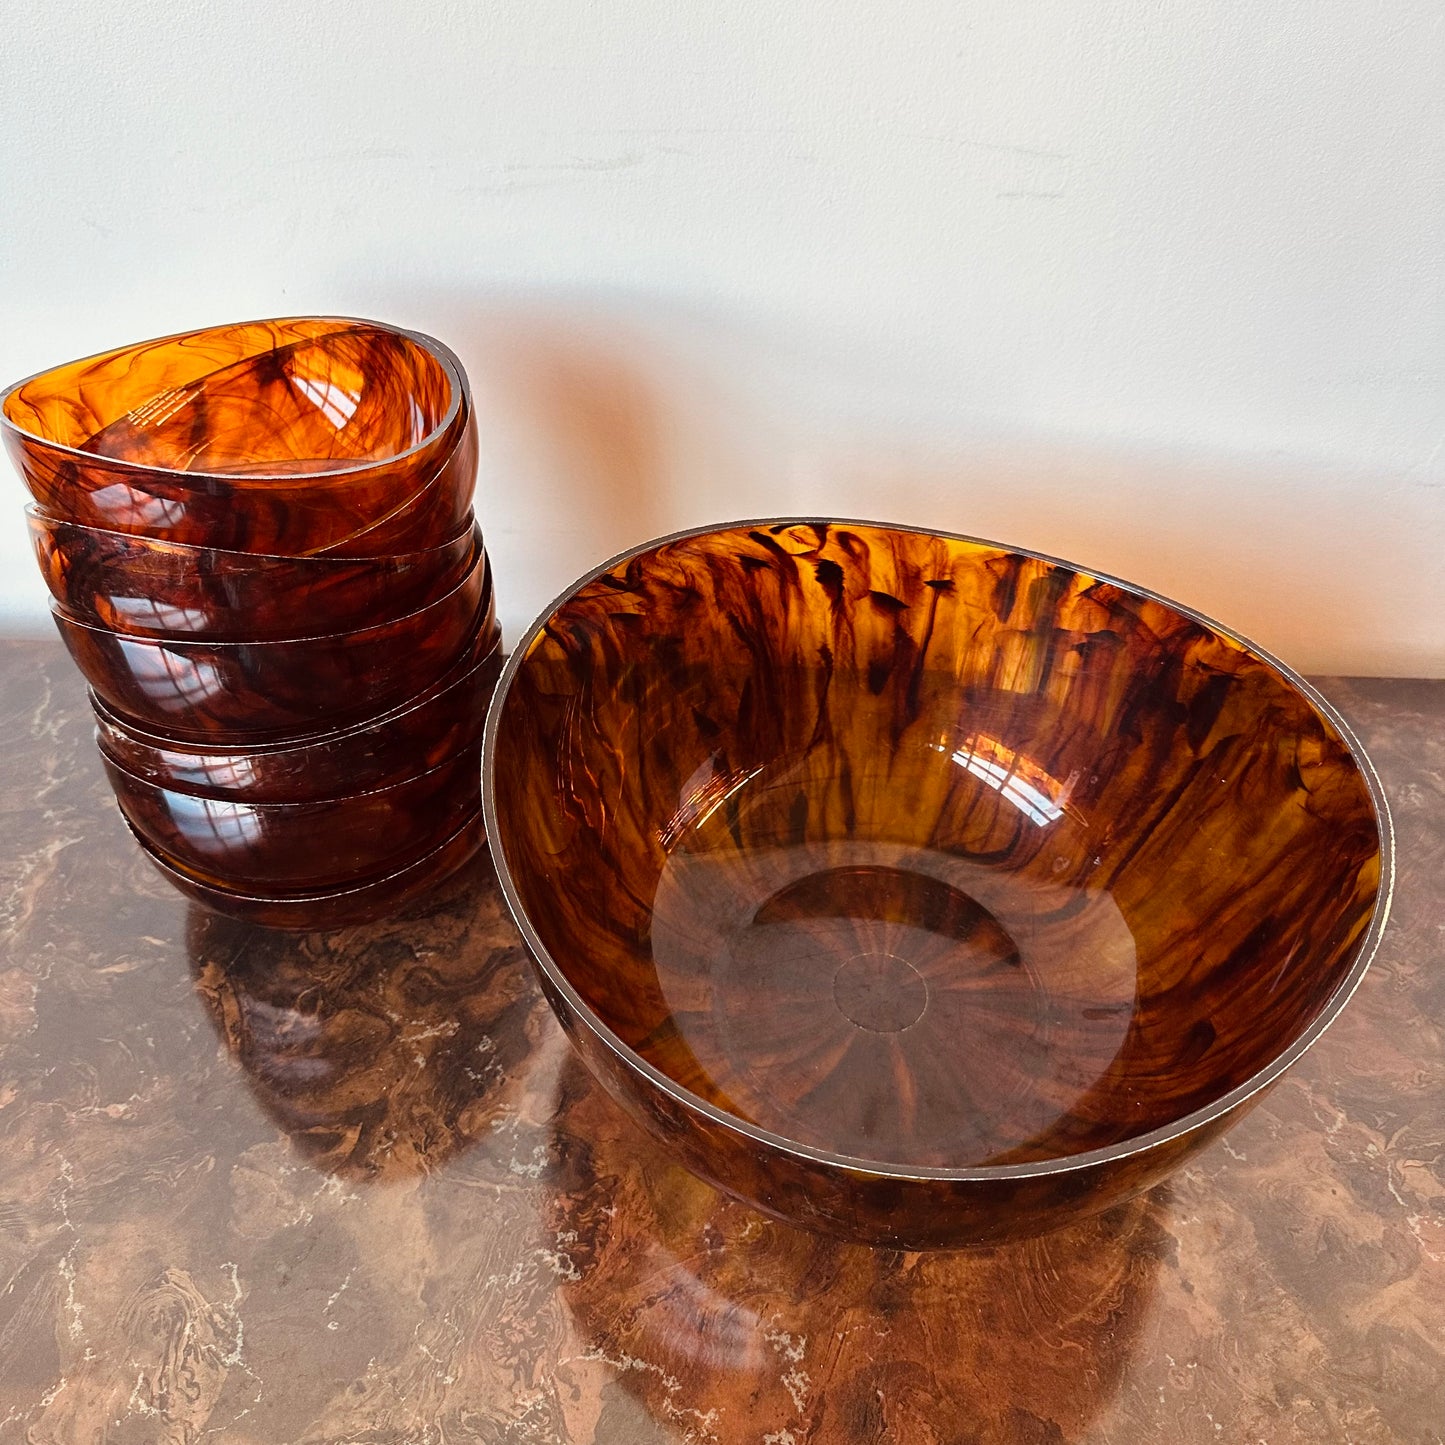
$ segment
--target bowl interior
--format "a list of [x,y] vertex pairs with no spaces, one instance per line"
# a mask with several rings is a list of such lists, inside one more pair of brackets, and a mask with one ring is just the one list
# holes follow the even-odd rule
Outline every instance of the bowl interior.
[[579,586],[520,648],[495,702],[488,774],[498,866],[552,971],[603,1025],[668,1078],[720,1110],[812,1148],[900,1167],[950,1169],[1030,1162],[1106,1147],[1171,1124],[1254,1078],[1305,1033],[1347,981],[1380,893],[1381,835],[1369,784],[1350,746],[1297,682],[1232,637],[1128,586],[986,544],[864,525],[808,523],[704,532],[644,549]]
[[416,336],[372,323],[326,317],[238,324],[153,341],[63,365],[21,384],[5,398],[4,416],[17,429],[64,447],[125,462],[172,470],[241,476],[255,474],[286,476],[344,470],[397,457],[421,444],[447,420],[460,397],[451,369]]

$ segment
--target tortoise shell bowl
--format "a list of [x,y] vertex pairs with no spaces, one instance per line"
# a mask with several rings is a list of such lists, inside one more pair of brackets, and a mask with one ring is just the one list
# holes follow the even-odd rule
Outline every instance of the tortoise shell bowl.
[[827,1233],[897,1248],[957,1247],[1038,1233],[1112,1206],[1152,1185],[1217,1136],[1300,1056],[1344,1006],[1371,958],[1388,909],[1391,833],[1375,774],[1344,722],[1306,682],[1230,631],[1138,587],[1043,556],[972,539],[865,523],[804,520],[742,524],[678,535],[616,558],[578,582],[534,625],[508,662],[491,705],[484,747],[483,807],[498,874],[549,1001],[587,1064],[619,1102],[696,1173],[775,1217]]
[[481,626],[491,626],[495,610],[488,557],[480,548],[473,553],[467,572],[445,595],[404,616],[352,631],[250,641],[217,641],[191,636],[141,636],[86,622],[52,602],[52,619],[74,661],[108,709],[144,729],[157,729],[179,739],[244,742],[344,727],[389,709],[427,688],[460,658]]
[[483,546],[480,530],[470,518],[442,546],[383,557],[346,557],[335,554],[277,556],[181,544],[57,520],[33,507],[26,510],[33,548],[51,596],[74,618],[121,633],[214,640],[268,640],[293,636],[301,629],[317,634],[354,630],[389,621],[426,605],[458,584]]
[[182,739],[141,729],[91,694],[98,746],[104,760],[161,788],[215,793],[248,803],[292,803],[378,790],[436,767],[466,747],[478,758],[487,707],[501,669],[501,634],[494,616],[484,614],[463,656],[429,688],[379,716],[345,727],[276,742],[230,744]]
[[272,554],[299,555],[336,550],[350,557],[385,556],[442,546],[460,530],[470,508],[479,444],[464,371],[446,346],[420,333],[351,318],[301,317],[218,326],[135,344],[53,368],[11,387],[0,407],[0,432],[35,501],[53,519],[189,545]]
[[481,810],[472,813],[453,833],[420,857],[375,877],[334,887],[293,892],[255,891],[240,887],[226,887],[193,872],[155,848],[126,821],[133,838],[153,868],[178,892],[209,910],[261,927],[307,931],[348,928],[382,919],[427,899],[442,881],[462,868],[485,844]]
[[335,888],[393,870],[430,851],[479,810],[479,748],[461,748],[437,766],[375,790],[290,802],[252,802],[227,790],[205,792],[164,786],[131,773],[102,753],[103,765],[125,820],[156,854],[218,888],[292,893]]

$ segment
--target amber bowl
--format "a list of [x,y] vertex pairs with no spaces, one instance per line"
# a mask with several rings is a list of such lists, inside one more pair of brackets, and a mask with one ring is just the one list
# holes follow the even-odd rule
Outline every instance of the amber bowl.
[[424,607],[459,584],[482,547],[481,531],[470,521],[440,547],[383,557],[277,556],[186,545],[57,520],[33,507],[26,511],[33,548],[50,593],[70,617],[128,634],[222,641],[282,639],[306,631],[322,634],[378,625]]
[[1154,1184],[1222,1131],[1319,1037],[1359,983],[1383,927],[1389,896],[1391,830],[1376,776],[1345,723],[1308,683],[1233,632],[1138,587],[1053,559],[968,538],[863,523],[807,520],[745,524],[679,535],[616,558],[579,581],[529,630],[502,673],[487,724],[483,800],[498,875],[551,1003],[587,1063],[617,1099],[700,1176],[796,1225],[899,1248],[951,1247],[1031,1234],[1105,1209]]
[[460,661],[426,691],[382,715],[349,728],[310,734],[304,739],[244,746],[191,742],[141,730],[114,713],[92,693],[97,741],[102,755],[126,771],[159,787],[216,794],[252,803],[303,802],[385,787],[437,766],[463,747],[480,743],[487,707],[501,668],[500,631],[489,619]]
[[129,772],[102,753],[102,760],[121,811],[130,826],[157,854],[210,885],[235,890],[257,889],[290,894],[337,888],[404,865],[449,837],[480,805],[480,740],[464,747],[433,768],[379,789],[295,802],[257,803],[224,791],[208,793],[162,786]]
[[217,741],[242,741],[335,728],[373,716],[425,689],[459,658],[480,625],[485,626],[493,613],[490,573],[485,553],[478,552],[461,582],[428,606],[388,622],[354,631],[266,641],[231,642],[129,635],[82,621],[53,604],[52,614],[63,641],[97,696],[124,720],[180,738]]
[[430,337],[377,323],[344,318],[307,317],[221,326],[128,346],[51,369],[16,385],[4,396],[0,419],[5,444],[36,501],[54,518],[191,545],[292,556],[338,549],[352,556],[374,556],[439,547],[458,532],[470,506],[477,461],[477,436],[463,371],[451,351]]
[[341,887],[282,895],[215,886],[162,856],[131,828],[132,835],[154,868],[180,893],[212,910],[261,926],[307,930],[320,930],[354,926],[385,917],[421,899],[475,855],[486,839],[480,810],[467,818],[455,832],[420,858],[380,876]]

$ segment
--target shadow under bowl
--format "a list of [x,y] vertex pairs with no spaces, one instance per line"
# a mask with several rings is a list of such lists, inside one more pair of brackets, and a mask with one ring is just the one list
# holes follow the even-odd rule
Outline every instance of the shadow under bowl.
[[375,921],[415,902],[472,858],[486,840],[481,811],[468,818],[455,833],[422,857],[397,870],[354,886],[285,895],[220,888],[196,877],[155,850],[127,823],[129,831],[154,868],[184,896],[217,912],[260,926],[307,930],[336,929]]
[[199,741],[237,742],[337,728],[369,718],[433,685],[457,660],[480,627],[485,628],[494,614],[490,571],[485,551],[478,553],[464,579],[442,598],[402,618],[352,632],[260,641],[221,641],[131,636],[83,622],[52,604],[52,615],[66,647],[95,692],[114,713],[145,728]]
[[477,460],[477,436],[464,374],[454,354],[434,339],[379,323],[345,318],[306,317],[214,327],[128,346],[51,369],[12,387],[0,407],[0,433],[35,500],[54,518],[194,545],[291,556],[340,549],[356,556],[429,549],[454,536],[470,505]]
[[470,520],[441,547],[383,557],[279,556],[193,546],[57,520],[32,507],[26,510],[33,548],[50,593],[68,614],[88,623],[134,635],[219,641],[281,639],[305,630],[317,634],[348,631],[387,622],[428,605],[458,584],[483,546],[480,529]]
[[501,668],[501,636],[494,619],[488,617],[463,656],[434,686],[387,712],[346,729],[313,734],[304,740],[246,746],[193,743],[139,730],[112,712],[92,693],[100,753],[125,770],[153,784],[249,802],[299,802],[387,786],[433,768],[460,749],[481,739],[487,708]]
[[1390,829],[1378,781],[1346,725],[1304,680],[1210,620],[1134,586],[1048,558],[972,539],[864,523],[801,519],[684,533],[616,558],[579,581],[531,628],[502,673],[487,725],[483,796],[497,872],[549,1000],[589,1067],[634,1116],[700,1176],[795,1225],[896,1247],[952,1247],[1032,1234],[1109,1207],[1152,1185],[1218,1134],[1312,1043],[1344,1005],[1372,955],[1389,905]]

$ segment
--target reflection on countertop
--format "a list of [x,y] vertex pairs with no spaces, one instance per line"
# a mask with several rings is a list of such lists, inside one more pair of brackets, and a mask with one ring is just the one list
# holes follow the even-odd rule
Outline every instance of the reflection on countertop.
[[855,1442],[1438,1441],[1445,1437],[1445,1058],[1440,879],[1445,875],[1445,683],[1326,683],[1373,753],[1395,808],[1400,864],[1394,919],[1374,968],[1340,1022],[1253,1114],[1164,1188],[1088,1224],[1016,1246],[952,1255],[895,1254],[821,1240],[765,1219],[696,1181],[637,1131],[579,1067],[541,999],[484,858],[408,914],[367,928],[304,936],[265,931],[206,914],[172,893],[125,838],[92,746],[81,684],[57,645],[38,641],[0,646],[0,829],[0,1138],[0,1442],[304,1442],[839,1445]]

